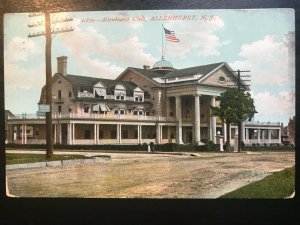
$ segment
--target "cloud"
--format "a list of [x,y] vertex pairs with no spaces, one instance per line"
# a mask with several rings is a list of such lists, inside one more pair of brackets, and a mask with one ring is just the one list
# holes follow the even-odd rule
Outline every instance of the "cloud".
[[254,99],[254,103],[259,117],[266,118],[274,116],[284,116],[285,118],[289,118],[295,114],[295,92],[293,91],[284,91],[280,92],[276,95],[269,93],[271,92],[265,91],[267,92],[262,92],[255,94],[251,94]]
[[6,62],[5,64],[4,71],[5,77],[4,75],[6,89],[9,88],[17,90],[27,90],[41,88],[45,83],[45,65],[39,65],[35,67],[31,67],[30,69],[25,68],[18,64]]
[[292,49],[291,38],[292,34],[289,34],[289,36],[285,36],[280,42],[278,36],[272,35],[267,35],[261,40],[256,41],[252,43],[242,45],[240,51],[239,56],[244,60],[238,60],[234,62],[228,64],[234,69],[247,70],[251,70],[251,85],[282,85],[287,83],[290,81],[290,77],[294,76],[293,71],[289,69],[289,65],[292,65],[294,62],[294,58],[290,57],[289,49]]
[[[141,42],[137,36],[130,36],[118,42],[114,42],[105,34],[105,31],[97,30],[94,27],[90,26],[84,31],[76,28],[73,35],[62,36],[59,38],[63,41],[64,45],[70,49],[75,59],[84,71],[90,72],[95,71],[98,69],[102,69],[101,73],[112,76],[117,77],[123,69],[119,65],[128,65],[137,67],[141,67],[141,65],[148,64],[152,65],[156,59],[144,51],[148,44]],[[111,63],[116,61],[117,64]],[[101,70],[98,70],[98,75],[99,73]]]
[[11,62],[24,61],[28,61],[30,56],[31,57],[38,55],[42,53],[42,51],[36,44],[32,39],[25,38],[17,36],[18,37],[15,37],[9,42],[5,45],[4,55],[5,61]]
[[119,67],[109,62],[104,62],[98,59],[93,59],[86,54],[82,54],[79,56],[81,66],[82,65],[89,65],[85,67],[85,70],[89,76],[101,77],[104,78],[115,79],[124,69],[124,68]]
[[204,22],[196,21],[191,22],[187,24],[185,23],[179,23],[174,21],[170,21],[165,24],[165,28],[175,31],[176,38],[180,39],[180,42],[167,44],[168,54],[184,58],[191,50],[196,51],[197,56],[219,56],[220,54],[219,48],[224,45],[228,44],[229,40],[223,41],[215,34],[218,30],[222,29],[225,25],[223,21],[220,17],[216,16],[213,20]]

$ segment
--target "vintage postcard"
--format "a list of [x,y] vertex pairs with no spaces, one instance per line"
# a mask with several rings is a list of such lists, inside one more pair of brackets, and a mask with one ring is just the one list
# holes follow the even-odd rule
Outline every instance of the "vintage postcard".
[[[4,15],[5,125],[7,195],[21,197],[130,198],[173,198],[214,199],[222,197],[235,198],[288,198],[294,195],[295,170],[295,14],[293,9],[273,9],[166,10],[68,12],[56,13],[9,13]],[[276,175],[277,184],[274,192],[270,191],[270,185],[264,178]],[[255,182],[266,182],[251,189]],[[282,178],[281,172],[289,175],[289,179]]]

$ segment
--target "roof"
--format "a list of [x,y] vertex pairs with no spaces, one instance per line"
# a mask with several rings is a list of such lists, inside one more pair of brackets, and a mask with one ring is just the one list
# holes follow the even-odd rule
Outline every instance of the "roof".
[[112,80],[108,79],[91,77],[67,74],[64,78],[71,83],[73,87],[73,92],[74,90],[77,97],[77,91],[82,91],[84,90],[91,91],[93,90],[93,86],[99,82],[102,82],[106,87],[107,94],[112,94],[113,91],[116,85],[119,84],[123,85],[126,89],[126,94],[128,95],[132,95],[133,91],[137,86],[137,85],[132,82],[128,81],[124,81]]
[[219,62],[221,63],[217,63],[205,65],[193,67],[181,69],[176,70],[169,73],[165,75],[165,78],[170,78],[186,76],[194,75],[198,74],[205,75],[209,73],[217,68],[223,64],[225,63],[223,62]]
[[5,119],[12,118],[16,117],[15,116],[10,110],[5,110]]
[[129,67],[131,70],[135,70],[134,71],[139,73],[151,79],[153,78],[160,77],[164,76],[160,73],[159,73],[149,70],[137,68]]

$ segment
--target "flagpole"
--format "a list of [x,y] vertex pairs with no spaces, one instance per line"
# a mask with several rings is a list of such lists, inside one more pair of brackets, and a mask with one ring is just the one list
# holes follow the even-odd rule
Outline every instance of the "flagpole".
[[163,28],[164,28],[162,23],[162,60],[164,58],[163,47]]

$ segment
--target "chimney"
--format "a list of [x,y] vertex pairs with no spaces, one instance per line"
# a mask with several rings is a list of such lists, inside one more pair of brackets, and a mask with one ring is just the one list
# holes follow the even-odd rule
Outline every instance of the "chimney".
[[147,65],[143,65],[143,69],[145,70],[149,70],[150,68],[151,67]]
[[64,76],[68,75],[67,74],[67,56],[59,56],[61,57],[57,57],[57,73],[61,73]]

